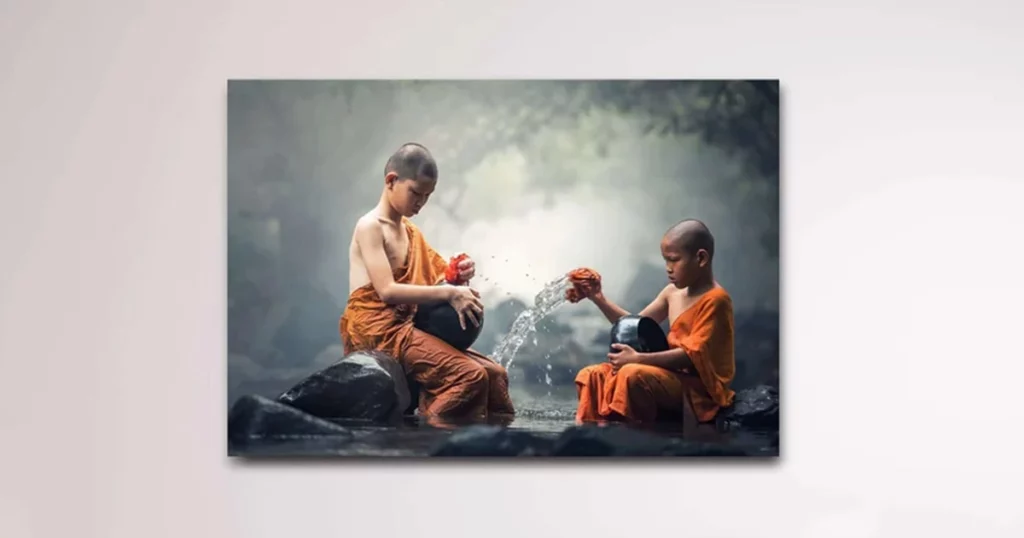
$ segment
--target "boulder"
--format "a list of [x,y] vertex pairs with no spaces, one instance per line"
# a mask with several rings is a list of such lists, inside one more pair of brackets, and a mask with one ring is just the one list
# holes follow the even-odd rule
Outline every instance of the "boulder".
[[230,410],[228,418],[229,445],[243,445],[251,441],[256,441],[307,436],[330,437],[351,440],[352,434],[346,429],[336,424],[310,415],[294,408],[258,395],[247,395],[238,399]]
[[508,429],[499,426],[481,425],[474,425],[462,429],[455,432],[431,452],[431,456],[444,457],[503,457],[526,456],[542,456],[547,454],[553,441],[527,432]]
[[756,387],[737,392],[732,406],[721,413],[716,420],[720,429],[729,430],[768,431],[779,429],[779,418],[780,408],[778,388],[767,385],[761,385]]
[[673,439],[646,432],[635,430],[625,426],[613,424],[603,426],[590,424],[579,426],[573,426],[563,431],[554,444],[551,455],[558,457],[621,457],[662,456],[672,443]]
[[557,457],[640,457],[663,456],[688,457],[745,457],[758,455],[757,451],[748,447],[717,443],[690,441],[656,434],[631,428],[623,425],[585,425],[571,427],[565,430],[554,443],[551,455]]
[[402,414],[411,407],[412,399],[404,373],[397,361],[383,353],[375,352],[356,352],[346,356],[332,365],[309,376],[279,396],[278,401],[289,405],[318,417],[337,419],[358,419],[379,422],[393,422],[401,419]]

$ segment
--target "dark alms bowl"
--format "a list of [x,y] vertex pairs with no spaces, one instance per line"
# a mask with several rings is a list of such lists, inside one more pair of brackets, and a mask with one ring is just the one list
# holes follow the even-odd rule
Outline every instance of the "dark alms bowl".
[[[637,315],[627,315],[616,321],[611,330],[611,344],[626,344],[638,352],[645,353],[667,351],[669,347],[666,336],[659,324],[650,318]],[[612,353],[616,351],[611,349]]]
[[416,328],[442,340],[460,351],[465,351],[477,340],[483,328],[484,318],[483,314],[478,314],[480,325],[476,327],[471,320],[466,320],[466,330],[461,328],[456,310],[447,302],[438,302],[419,306],[413,322]]

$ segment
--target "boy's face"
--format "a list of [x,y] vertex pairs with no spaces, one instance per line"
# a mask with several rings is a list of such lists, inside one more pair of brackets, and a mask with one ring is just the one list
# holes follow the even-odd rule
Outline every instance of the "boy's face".
[[436,187],[436,180],[426,179],[398,179],[396,174],[389,174],[386,178],[388,189],[389,200],[393,207],[403,216],[408,218],[417,214],[426,203]]
[[669,281],[678,289],[686,288],[694,282],[708,264],[708,253],[703,249],[698,250],[695,254],[690,254],[679,245],[680,241],[667,236],[662,239],[661,246],[662,255],[665,262]]

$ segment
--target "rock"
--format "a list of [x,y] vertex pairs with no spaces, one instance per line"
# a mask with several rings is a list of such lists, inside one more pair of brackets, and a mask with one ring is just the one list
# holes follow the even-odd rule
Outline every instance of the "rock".
[[318,417],[329,418],[360,419],[378,422],[389,422],[400,420],[403,412],[410,407],[411,398],[408,385],[401,367],[394,359],[382,353],[374,352],[357,352],[348,355],[334,364],[309,376],[278,397],[279,401]]
[[767,385],[762,385],[737,392],[733,405],[722,413],[716,420],[719,424],[720,429],[726,429],[730,430],[739,429],[755,431],[778,430],[779,426],[779,396],[777,388]]
[[690,441],[675,439],[666,448],[663,455],[681,457],[749,457],[765,455],[760,452],[765,447],[745,446],[715,443]]
[[672,439],[632,429],[618,424],[603,426],[588,424],[581,426],[573,426],[564,430],[555,442],[551,452],[552,457],[614,457],[661,456],[672,443]]
[[527,432],[512,430],[498,426],[474,425],[458,430],[431,452],[431,456],[446,457],[502,457],[525,456],[541,456],[546,455],[552,445],[552,441]]
[[717,443],[692,441],[659,435],[616,424],[606,426],[588,425],[571,427],[565,430],[555,442],[551,452],[551,456],[562,457],[643,457],[648,456],[703,457],[744,457],[757,455],[757,451],[747,447]]
[[228,424],[229,444],[238,445],[251,441],[302,436],[328,436],[350,440],[353,436],[348,430],[336,424],[317,418],[291,407],[257,395],[247,395],[238,399],[229,411]]

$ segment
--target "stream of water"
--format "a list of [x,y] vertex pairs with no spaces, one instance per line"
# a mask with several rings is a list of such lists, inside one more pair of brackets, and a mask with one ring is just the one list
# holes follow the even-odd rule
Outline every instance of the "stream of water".
[[509,369],[513,362],[516,354],[529,337],[535,333],[537,325],[542,319],[566,302],[565,294],[570,285],[567,274],[545,284],[541,291],[534,298],[534,306],[527,309],[519,315],[513,323],[511,329],[497,344],[491,356],[497,363]]

